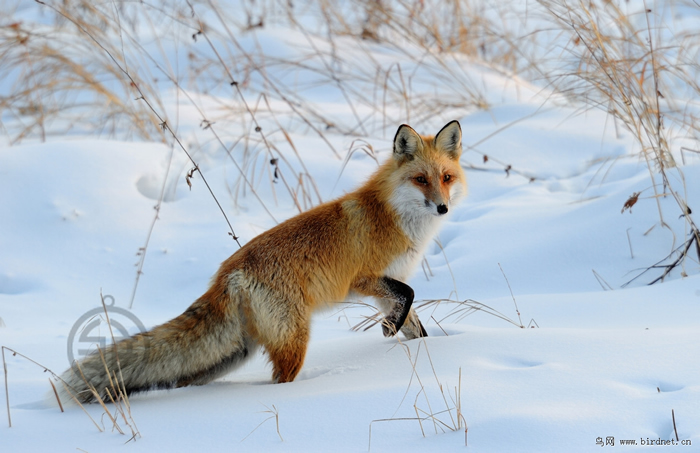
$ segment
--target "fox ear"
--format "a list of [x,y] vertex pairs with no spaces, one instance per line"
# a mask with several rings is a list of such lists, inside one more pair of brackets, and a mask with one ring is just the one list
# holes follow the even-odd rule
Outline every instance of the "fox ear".
[[434,141],[436,148],[440,151],[448,154],[451,159],[458,159],[460,156],[462,151],[461,136],[462,138],[461,127],[458,121],[454,120],[449,123],[442,128],[435,137]]
[[403,124],[398,129],[394,139],[393,150],[394,158],[401,162],[406,161],[411,161],[414,157],[415,153],[423,150],[423,140],[416,131],[407,125]]

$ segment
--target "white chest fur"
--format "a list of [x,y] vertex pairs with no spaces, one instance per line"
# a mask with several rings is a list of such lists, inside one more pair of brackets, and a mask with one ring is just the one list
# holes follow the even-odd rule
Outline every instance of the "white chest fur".
[[401,228],[411,241],[411,246],[408,251],[394,259],[385,271],[385,275],[401,281],[406,281],[410,276],[422,258],[428,246],[436,235],[443,221],[445,216],[436,216],[422,206],[418,209],[411,209],[401,210],[397,209],[401,219]]

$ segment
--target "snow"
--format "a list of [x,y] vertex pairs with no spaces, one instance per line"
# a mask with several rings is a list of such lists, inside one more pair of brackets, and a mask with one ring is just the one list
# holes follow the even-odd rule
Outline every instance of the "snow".
[[[297,80],[306,87],[296,95],[338,123],[320,136],[275,96],[270,101],[275,117],[260,104],[262,128],[286,160],[278,164],[286,182],[297,190],[299,175],[305,174],[308,197],[298,197],[302,209],[357,187],[389,154],[391,137],[401,122],[408,122],[421,133],[433,134],[452,117],[461,120],[469,196],[455,208],[410,281],[418,301],[452,299],[426,306],[419,313],[430,337],[413,341],[382,337],[379,327],[357,332],[350,329],[375,311],[363,305],[341,305],[315,316],[304,369],[293,383],[270,384],[271,367],[260,354],[241,369],[207,386],[137,394],[130,397],[131,413],[141,435],[134,439],[122,419],[119,423],[126,434],[116,432],[98,404],[85,407],[104,432],[100,432],[80,408],[69,405],[63,414],[47,397],[50,373],[11,351],[16,351],[59,374],[69,366],[66,350],[70,330],[83,313],[100,306],[100,293],[151,327],[182,313],[204,290],[220,263],[239,248],[200,174],[194,172],[189,189],[185,175],[192,166],[178,145],[73,134],[0,147],[0,342],[5,348],[11,428],[2,409],[2,451],[368,451],[418,451],[533,452],[592,451],[598,438],[636,441],[680,439],[692,442],[681,451],[695,451],[700,443],[700,284],[697,260],[687,260],[684,278],[676,269],[665,282],[647,287],[658,271],[633,279],[680,244],[687,233],[670,197],[658,199],[669,228],[661,228],[651,177],[629,133],[617,131],[605,112],[580,108],[522,80],[455,55],[450,61],[488,97],[489,109],[458,108],[414,121],[401,115],[407,106],[394,103],[386,108],[399,119],[392,125],[375,118],[349,134],[355,115],[333,85],[315,85],[313,75],[271,66],[270,73],[281,80]],[[230,157],[201,125],[201,115],[170,87],[161,92],[166,110],[179,112],[177,134],[192,152],[242,244],[298,211],[258,142],[235,141],[252,125],[225,118],[222,108],[243,109],[232,92],[191,93],[200,108],[218,120]],[[288,52],[311,53],[306,35],[272,23],[245,36],[244,46],[281,58]],[[387,68],[407,56],[371,43],[358,50],[349,37],[334,42],[360,59],[370,55]],[[448,87],[429,78],[445,68],[428,60],[416,68],[415,98],[427,99]],[[694,208],[700,188],[700,160],[690,155],[682,167],[687,203]],[[475,300],[525,328],[520,328],[483,310],[460,316],[458,301]],[[163,191],[163,195],[132,306],[136,268]],[[370,118],[378,113],[363,102],[373,97],[358,84],[357,115]],[[22,20],[51,25],[44,14],[21,9]],[[241,91],[252,104],[264,82],[255,80]],[[619,212],[632,193],[644,193],[630,212]],[[246,169],[250,184],[243,182],[233,160]],[[468,430],[457,424],[457,401]]]

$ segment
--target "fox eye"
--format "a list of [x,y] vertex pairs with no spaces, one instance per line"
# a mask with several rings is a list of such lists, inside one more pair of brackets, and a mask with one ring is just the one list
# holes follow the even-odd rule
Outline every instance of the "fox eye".
[[443,177],[443,181],[446,182],[450,181],[452,177],[450,176],[452,175],[446,174]]
[[423,184],[427,184],[427,179],[423,176],[419,176],[415,178],[418,183]]

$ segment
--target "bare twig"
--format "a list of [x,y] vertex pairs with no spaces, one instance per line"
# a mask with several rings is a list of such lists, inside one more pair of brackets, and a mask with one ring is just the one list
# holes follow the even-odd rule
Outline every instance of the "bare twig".
[[261,422],[247,435],[239,442],[245,441],[249,437],[268,420],[275,419],[276,425],[276,430],[279,437],[282,442],[285,441],[281,435],[279,427],[279,412],[275,406],[276,405],[272,405],[272,409],[265,405],[266,411],[263,411],[263,413],[271,413],[272,415],[265,419]]
[[5,359],[5,348],[3,345],[2,350],[2,354],[4,374],[6,401],[9,427],[12,427],[10,408],[9,397],[8,374],[7,365]]
[[23,358],[43,369],[43,371],[51,374],[51,376],[61,381],[63,380],[55,373],[50,369],[41,364],[40,363],[21,353],[20,353],[13,349],[5,346],[1,346],[3,362],[3,366],[5,378],[5,387],[7,407],[8,417],[9,426],[11,427],[11,419],[9,397],[8,374],[8,370],[7,365],[5,359],[5,350],[12,352],[12,356],[18,356]]
[[55,385],[51,379],[49,377],[49,382],[51,386],[58,404],[61,411],[62,412],[64,412],[63,406],[57,391]]
[[675,417],[675,413],[673,409],[672,410],[672,418],[674,431],[677,443],[679,440],[679,438],[676,425]]
[[592,274],[593,272],[594,276],[603,289],[604,291],[613,290],[612,286],[597,272],[593,268],[592,270]]
[[512,299],[514,303],[516,312],[518,316],[519,321],[519,325],[521,328],[525,328],[522,322],[520,313],[517,304],[516,300],[514,296],[513,292],[506,275],[500,263],[498,263],[499,268],[501,271],[505,279],[511,295]]
[[144,245],[138,251],[139,260],[137,264],[137,270],[129,305],[130,310],[133,306],[140,278],[142,274],[149,243],[155,227],[156,222],[157,222],[165,195],[166,189],[174,152],[172,146],[167,166],[158,200],[154,207],[155,213],[149,228]]

